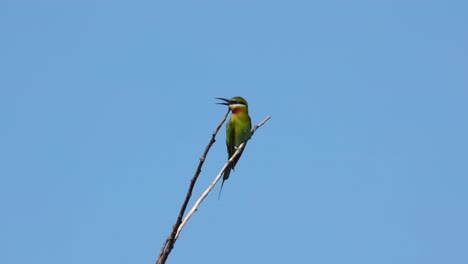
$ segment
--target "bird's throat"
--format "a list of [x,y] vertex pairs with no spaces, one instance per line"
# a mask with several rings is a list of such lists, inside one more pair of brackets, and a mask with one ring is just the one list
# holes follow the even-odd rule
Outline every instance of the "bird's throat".
[[243,111],[245,111],[245,107],[243,106],[235,106],[231,108],[232,114],[237,114]]

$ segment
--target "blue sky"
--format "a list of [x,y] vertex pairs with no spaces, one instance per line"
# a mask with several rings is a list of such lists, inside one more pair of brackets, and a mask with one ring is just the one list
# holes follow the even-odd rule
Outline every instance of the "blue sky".
[[[185,227],[167,263],[468,263],[468,74],[467,1],[170,1],[2,1],[0,5],[0,210],[0,262],[5,264],[28,263],[153,263],[174,222],[199,158],[213,131],[226,111],[213,97],[244,96],[249,102],[252,121],[257,124],[269,114],[273,118],[257,131],[218,200],[218,185]],[[210,153],[194,192],[194,199],[206,188],[226,161],[223,127]]]

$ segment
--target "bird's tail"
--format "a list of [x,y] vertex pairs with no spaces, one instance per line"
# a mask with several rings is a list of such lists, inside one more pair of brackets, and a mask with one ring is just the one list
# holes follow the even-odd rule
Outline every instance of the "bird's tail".
[[225,170],[224,172],[222,184],[220,190],[218,197],[218,201],[220,198],[221,193],[224,183],[224,181],[228,179],[231,171],[232,170],[232,166],[230,165],[228,165]]

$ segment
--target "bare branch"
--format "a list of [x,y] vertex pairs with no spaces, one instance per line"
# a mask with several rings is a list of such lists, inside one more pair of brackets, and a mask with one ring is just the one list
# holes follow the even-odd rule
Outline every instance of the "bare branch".
[[[238,155],[240,155],[245,147],[246,141],[239,146],[235,152],[227,162],[226,162],[221,170],[210,185],[208,187],[201,195],[189,212],[187,214],[182,222],[178,228],[175,238],[176,239],[177,239],[182,229],[185,225],[186,223],[191,217],[198,208],[201,203],[206,197],[210,191],[211,191],[222,176],[227,167],[229,166]],[[267,116],[262,122],[255,126],[251,133],[251,135],[253,135],[255,131],[267,121],[271,118],[271,116]]]
[[251,136],[253,136],[253,135],[257,129],[265,124],[271,117],[272,116],[267,116],[264,120],[255,126],[251,132]]
[[189,188],[187,192],[186,197],[183,203],[177,218],[176,222],[173,226],[172,230],[170,234],[166,239],[160,251],[156,264],[164,264],[166,261],[168,256],[172,250],[176,241],[177,237],[176,235],[182,222],[182,218],[185,212],[193,190],[195,184],[198,177],[201,172],[201,169],[208,153],[212,145],[214,144],[216,135],[221,127],[225,121],[230,111],[228,107],[228,110],[222,120],[216,128],[212,134],[212,136],[208,144],[205,148],[204,152],[200,158],[200,162],[192,179],[191,180]]

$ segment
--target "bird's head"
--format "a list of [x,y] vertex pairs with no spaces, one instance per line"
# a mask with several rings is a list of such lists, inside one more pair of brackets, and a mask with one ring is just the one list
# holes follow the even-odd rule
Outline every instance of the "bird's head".
[[231,99],[219,98],[215,98],[224,101],[224,102],[217,104],[227,105],[231,110],[233,114],[237,113],[241,111],[247,111],[248,113],[248,105],[247,101],[243,98],[239,96],[235,96],[237,97],[232,97]]

